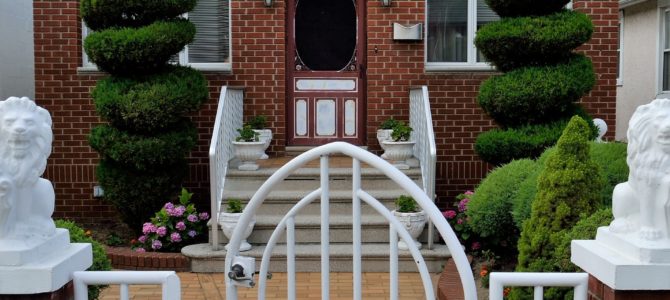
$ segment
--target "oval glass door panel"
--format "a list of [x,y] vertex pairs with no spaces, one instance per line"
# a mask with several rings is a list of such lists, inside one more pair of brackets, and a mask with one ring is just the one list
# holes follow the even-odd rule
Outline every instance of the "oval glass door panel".
[[296,6],[295,21],[295,41],[297,53],[303,64],[311,70],[320,71],[331,71],[342,70],[348,65],[355,53],[357,34],[356,6],[352,0],[299,0]]

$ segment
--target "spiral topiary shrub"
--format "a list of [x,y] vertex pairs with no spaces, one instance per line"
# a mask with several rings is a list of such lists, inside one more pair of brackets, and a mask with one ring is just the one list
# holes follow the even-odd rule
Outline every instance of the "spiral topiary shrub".
[[486,0],[487,4],[503,19],[487,24],[478,30],[474,43],[484,56],[504,74],[493,76],[481,84],[478,102],[482,109],[496,121],[502,130],[486,134],[477,140],[475,149],[482,159],[496,165],[508,162],[512,159],[537,156],[548,146],[555,143],[561,119],[563,124],[576,112],[573,108],[581,97],[592,89],[595,83],[593,67],[589,59],[572,51],[591,38],[594,27],[586,14],[562,9],[568,0]]
[[114,28],[92,33],[85,38],[84,45],[88,57],[102,70],[114,74],[122,74],[131,75],[139,73],[152,73],[166,66],[165,62],[169,60],[171,56],[183,49],[185,45],[193,41],[195,34],[195,26],[187,20],[177,19],[168,21],[158,21],[144,27],[136,28]]
[[188,169],[185,157],[197,142],[197,131],[188,118],[208,97],[207,81],[198,71],[185,67],[171,65],[167,62],[195,38],[195,26],[180,16],[195,7],[197,0],[81,0],[80,5],[81,15],[89,27],[95,31],[85,39],[84,48],[90,59],[102,70],[112,75],[108,78],[101,79],[92,93],[97,112],[110,124],[94,128],[89,136],[89,143],[102,157],[96,172],[97,177],[105,192],[104,198],[116,207],[123,221],[139,232],[143,221],[148,219],[169,199],[178,192]]
[[172,0],[168,1],[164,0],[80,0],[80,9],[81,17],[89,28],[95,31],[112,27],[139,27],[148,25],[158,20],[171,19],[176,18],[194,9],[198,0]]

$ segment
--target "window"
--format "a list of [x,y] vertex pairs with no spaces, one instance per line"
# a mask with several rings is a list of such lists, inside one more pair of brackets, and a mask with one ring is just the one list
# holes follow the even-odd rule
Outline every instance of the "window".
[[492,70],[491,66],[487,64],[484,58],[474,45],[474,38],[477,29],[486,24],[500,19],[486,4],[484,0],[427,0],[427,30],[426,53],[426,70],[430,71],[447,70]]
[[[172,62],[190,66],[197,69],[204,70],[231,71],[230,52],[230,43],[229,0],[198,0],[196,8],[185,16],[196,26],[196,34],[193,42],[185,47],[182,51],[171,60]],[[97,70],[94,64],[88,60],[84,51],[83,58],[83,70]],[[84,25],[82,35],[85,38],[89,30]]]
[[662,68],[661,75],[662,73],[661,84],[661,91],[664,93],[670,92],[670,9],[665,9],[662,16],[661,37],[661,64]]
[[618,33],[618,42],[617,55],[618,59],[617,70],[617,85],[623,85],[622,67],[623,69],[623,41],[624,35],[623,37],[624,31],[624,11],[620,9],[619,14]]

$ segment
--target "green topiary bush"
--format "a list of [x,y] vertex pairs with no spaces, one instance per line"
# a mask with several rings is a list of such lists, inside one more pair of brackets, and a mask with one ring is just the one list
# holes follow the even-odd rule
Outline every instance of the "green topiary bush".
[[167,165],[163,165],[146,170],[140,170],[108,160],[103,159],[98,166],[96,172],[99,181],[104,188],[105,194],[105,200],[110,202],[116,207],[121,218],[130,228],[139,232],[143,221],[151,218],[162,206],[166,199],[171,199],[180,189],[182,180],[187,172],[187,165],[184,159]]
[[[501,245],[496,239],[504,239],[512,237],[507,246],[512,246],[516,245],[516,240],[519,234],[518,230],[514,223],[511,212],[513,207],[514,200],[517,196],[517,192],[520,185],[529,176],[533,174],[538,167],[538,165],[534,160],[527,159],[513,161],[501,167],[495,169],[490,173],[487,176],[476,189],[468,205],[467,215],[469,219],[471,229],[477,234],[487,240],[486,245]],[[499,252],[505,250],[501,249],[495,249]]]
[[170,131],[164,131],[157,135],[149,136],[131,134],[106,125],[102,125],[94,128],[89,136],[89,142],[91,147],[100,153],[104,159],[110,159],[118,163],[131,166],[138,170],[146,170],[154,167],[172,163],[181,159],[195,146],[197,139],[197,131],[194,125],[188,120],[184,120],[179,126]]
[[501,17],[535,16],[540,16],[550,14],[560,10],[568,4],[571,0],[486,0],[487,5]]
[[[531,218],[524,223],[518,245],[519,252],[517,270],[521,272],[549,272],[558,271],[555,261],[553,251],[559,247],[563,238],[570,230],[582,215],[590,215],[595,211],[599,200],[599,192],[603,184],[597,165],[590,159],[588,138],[590,129],[587,123],[579,117],[573,117],[557,144],[557,150],[548,157],[545,168],[540,175],[538,182],[538,192],[532,206]],[[523,290],[517,289],[510,295],[513,299],[525,299]]]
[[504,127],[513,127],[547,122],[562,117],[572,109],[573,103],[590,90],[595,84],[595,78],[590,60],[583,55],[575,55],[565,63],[553,66],[532,67],[520,68],[502,75],[493,77],[482,83],[478,97],[479,104],[496,122]]
[[[89,243],[92,245],[93,259],[93,264],[86,270],[91,271],[107,271],[112,270],[111,261],[108,257],[103,245],[96,241],[86,234],[84,230],[78,226],[74,222],[63,220],[55,220],[56,228],[63,228],[68,230],[70,234],[70,241],[73,243]],[[88,293],[89,299],[98,299],[101,291],[108,286],[92,285],[88,285]]]
[[138,28],[114,28],[92,33],[87,36],[84,42],[84,47],[89,58],[102,70],[114,74],[123,74],[128,75],[152,73],[165,67],[170,57],[179,52],[184,46],[193,41],[195,34],[195,26],[187,20],[178,19],[167,21],[158,21],[146,26]]
[[194,9],[196,4],[197,0],[172,0],[168,1],[162,0],[80,0],[80,9],[81,17],[89,28],[95,31],[112,27],[138,27],[148,25],[158,20],[177,18],[183,14]]
[[529,66],[541,66],[551,64],[556,64],[569,58],[571,51],[590,39],[593,31],[593,26],[588,16],[576,11],[565,10],[542,18],[530,17],[506,18],[483,27],[477,31],[475,43],[487,60],[496,66],[498,70],[506,72],[517,68]]
[[94,101],[97,113],[110,122],[111,125],[120,129],[136,132],[150,132],[168,128],[181,120],[183,116],[198,109],[201,104],[207,99],[208,95],[206,80],[199,71],[185,67],[170,67],[166,72],[145,76],[131,78],[125,77],[110,77],[100,80],[92,92],[92,97]]

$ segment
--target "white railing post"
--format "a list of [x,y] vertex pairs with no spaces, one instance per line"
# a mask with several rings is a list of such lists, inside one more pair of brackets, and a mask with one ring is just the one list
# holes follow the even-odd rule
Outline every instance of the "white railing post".
[[329,241],[329,226],[330,222],[329,203],[329,159],[328,155],[322,155],[320,159],[321,174],[320,175],[320,182],[322,191],[321,196],[321,276],[321,282],[322,300],[329,299],[329,276],[330,270],[329,259],[330,255],[329,248],[330,248]]
[[549,286],[556,287],[574,287],[574,300],[586,300],[588,287],[588,273],[561,273],[515,272],[491,272],[489,279],[489,300],[503,300],[504,286],[525,286],[534,288],[534,299],[543,299],[543,287]]
[[229,161],[233,158],[232,140],[236,135],[235,129],[242,127],[243,121],[243,90],[224,86],[221,89],[213,131],[209,149],[210,187],[210,199],[211,211],[210,228],[210,236],[212,240],[212,250],[219,250],[218,233],[218,219],[228,165]]
[[179,278],[174,271],[78,271],[73,273],[73,281],[75,296],[75,300],[88,300],[88,294],[87,285],[120,285],[120,299],[129,299],[128,285],[149,285],[160,284],[162,287],[162,300],[177,300],[181,299],[181,288]]
[[[413,129],[412,134],[416,142],[414,148],[414,156],[419,159],[421,169],[423,188],[425,193],[431,200],[435,201],[435,179],[436,157],[436,147],[427,86],[423,86],[420,88],[414,88],[410,90],[410,125]],[[432,223],[430,219],[427,225],[428,231],[428,249],[433,249],[433,240],[434,232]]]

